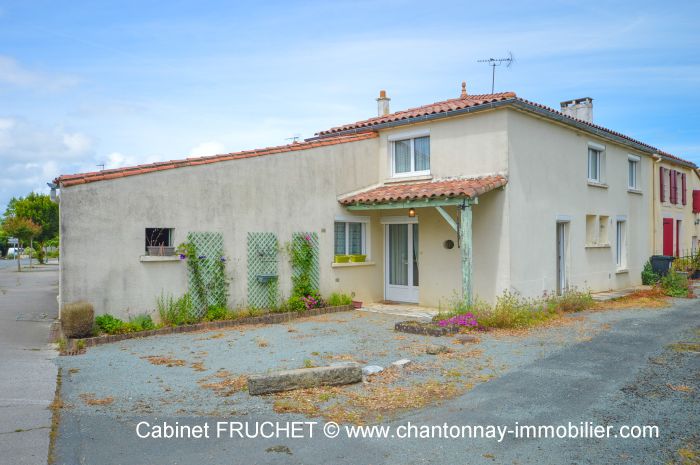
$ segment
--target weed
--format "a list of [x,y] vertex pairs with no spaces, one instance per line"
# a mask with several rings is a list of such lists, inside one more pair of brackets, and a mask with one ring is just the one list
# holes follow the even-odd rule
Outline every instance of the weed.
[[326,303],[330,306],[337,306],[350,305],[352,302],[352,297],[349,295],[341,293],[337,293],[333,292],[328,298]]
[[170,295],[161,294],[156,301],[156,306],[161,322],[166,325],[173,326],[177,326],[196,323],[201,319],[193,313],[193,305],[192,300],[189,294],[185,293],[183,296],[176,300]]
[[316,367],[316,365],[313,361],[309,359],[305,359],[304,362],[304,367],[307,368],[312,368]]
[[76,342],[76,347],[78,350],[82,350],[85,349],[85,340],[83,339],[78,339]]
[[644,266],[642,272],[641,271],[642,284],[647,285],[653,285],[659,282],[661,277],[655,272],[654,272],[650,261],[647,261]]
[[672,270],[667,273],[667,275],[661,278],[660,285],[662,289],[666,292],[666,294],[672,297],[688,297],[689,293],[689,287],[687,277]]
[[258,347],[264,348],[269,346],[268,340],[267,342],[265,339],[259,337],[259,338],[256,339],[256,344],[257,342]]

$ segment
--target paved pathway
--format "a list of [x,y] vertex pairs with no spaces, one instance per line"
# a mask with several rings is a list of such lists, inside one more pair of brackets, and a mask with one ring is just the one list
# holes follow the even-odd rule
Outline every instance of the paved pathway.
[[370,303],[363,306],[360,310],[368,312],[378,313],[402,316],[410,318],[423,319],[430,319],[440,311],[436,308],[419,306],[418,305],[398,303]]
[[55,352],[48,343],[49,328],[57,313],[57,266],[52,265],[36,268],[19,274],[13,266],[0,267],[0,463],[16,465],[47,464],[51,411],[47,408],[55,396],[56,366],[52,362]]

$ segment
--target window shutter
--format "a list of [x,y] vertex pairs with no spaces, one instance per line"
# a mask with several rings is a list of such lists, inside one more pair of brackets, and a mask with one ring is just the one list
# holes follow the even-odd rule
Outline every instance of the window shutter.
[[670,170],[670,178],[669,182],[670,188],[670,201],[673,205],[677,203],[677,196],[676,175],[676,171],[674,170]]
[[687,203],[686,184],[686,173],[682,173],[681,175],[682,187],[682,195],[681,193],[682,199],[682,205],[686,205]]
[[660,166],[659,170],[660,192],[660,202],[664,202],[665,200],[665,195],[664,174],[664,168]]

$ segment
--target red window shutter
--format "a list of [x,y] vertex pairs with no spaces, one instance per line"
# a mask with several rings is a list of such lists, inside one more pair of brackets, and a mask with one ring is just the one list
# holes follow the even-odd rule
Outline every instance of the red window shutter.
[[686,205],[687,203],[686,184],[686,173],[682,173],[681,175],[682,187],[682,205]]
[[693,213],[700,213],[700,190],[693,190]]
[[660,202],[665,202],[665,188],[664,177],[665,169],[662,167],[659,168],[660,178]]
[[670,203],[675,204],[677,203],[677,196],[676,175],[676,171],[674,170],[670,170]]

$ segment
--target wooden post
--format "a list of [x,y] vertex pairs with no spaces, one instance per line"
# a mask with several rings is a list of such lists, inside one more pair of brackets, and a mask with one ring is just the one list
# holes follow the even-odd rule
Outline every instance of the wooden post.
[[459,242],[461,253],[462,285],[462,297],[467,304],[471,304],[473,299],[472,272],[472,213],[471,206],[466,200],[460,207]]

